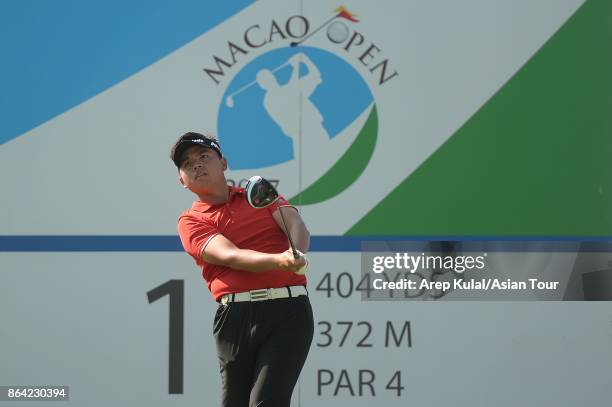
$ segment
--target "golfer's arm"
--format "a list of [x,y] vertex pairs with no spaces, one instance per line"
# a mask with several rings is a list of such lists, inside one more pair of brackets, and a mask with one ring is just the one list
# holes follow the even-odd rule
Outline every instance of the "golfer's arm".
[[289,82],[293,82],[299,78],[299,64],[297,64],[294,68],[293,66],[293,70],[291,74]]
[[279,254],[271,254],[245,249],[241,249],[234,245],[231,241],[219,233],[209,241],[204,248],[201,256],[204,261],[211,264],[228,266],[233,269],[254,272],[260,272],[283,268],[282,259]]
[[307,253],[309,249],[310,235],[299,213],[296,208],[289,206],[285,206],[282,210],[287,226],[287,232],[285,230],[280,213],[278,209],[274,211],[273,216],[280,228],[286,233],[290,233],[296,247],[301,253]]
[[308,69],[309,75],[313,75],[313,76],[318,78],[320,83],[321,75],[321,74],[318,68],[313,64],[309,58],[305,57],[302,61],[307,67]]
[[320,72],[316,66],[308,59],[304,57],[304,62],[308,69],[308,76],[302,82],[303,86],[302,91],[304,95],[310,96],[320,84],[321,84],[322,80]]

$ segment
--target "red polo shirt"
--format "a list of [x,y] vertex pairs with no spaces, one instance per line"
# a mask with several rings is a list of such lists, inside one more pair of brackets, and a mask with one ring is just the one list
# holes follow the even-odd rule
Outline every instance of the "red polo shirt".
[[[248,249],[268,253],[281,253],[289,248],[287,236],[274,220],[272,213],[277,207],[276,203],[264,209],[255,209],[248,204],[243,188],[229,187],[230,191],[228,203],[213,205],[196,200],[190,209],[183,212],[178,219],[178,232],[185,251],[194,258],[198,266],[202,267],[202,275],[215,300],[219,301],[220,297],[226,294],[265,288],[274,288],[292,285],[306,285],[306,276],[281,270],[273,270],[262,272],[253,272],[238,270],[226,266],[209,264],[201,259],[202,248],[214,235],[221,234],[241,249]],[[279,205],[289,205],[282,195],[279,200]]]

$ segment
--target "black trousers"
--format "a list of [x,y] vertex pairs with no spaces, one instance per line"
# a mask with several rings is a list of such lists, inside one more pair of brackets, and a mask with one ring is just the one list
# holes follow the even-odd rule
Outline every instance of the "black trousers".
[[312,341],[314,328],[312,309],[307,296],[294,297],[253,302],[238,302],[219,305],[214,320],[213,334],[215,338],[222,382],[222,407],[289,407],[292,393],[307,356]]

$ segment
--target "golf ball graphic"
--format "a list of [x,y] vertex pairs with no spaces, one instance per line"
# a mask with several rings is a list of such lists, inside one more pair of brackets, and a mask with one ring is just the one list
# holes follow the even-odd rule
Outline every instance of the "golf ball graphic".
[[327,35],[330,40],[335,43],[342,43],[347,39],[349,34],[349,29],[343,22],[337,21],[329,25],[327,29]]

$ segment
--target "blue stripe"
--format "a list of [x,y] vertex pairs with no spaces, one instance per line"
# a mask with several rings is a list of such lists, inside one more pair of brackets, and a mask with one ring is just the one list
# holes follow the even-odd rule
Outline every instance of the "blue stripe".
[[[183,0],[179,1],[157,0],[124,1],[120,0],[92,1],[66,0],[3,0],[0,4],[0,100],[0,145],[66,111],[118,83],[184,45],[249,5],[255,0],[212,1],[198,0]],[[194,65],[193,70],[201,69]]]
[[[585,236],[575,237],[527,236],[516,237],[470,236],[311,236],[311,252],[361,252],[363,243],[374,242],[390,242],[393,251],[406,250],[415,250],[420,251],[423,243],[434,241],[469,242],[498,242],[499,244],[491,246],[500,251],[575,251],[577,243],[586,243],[580,251],[612,252],[612,237],[593,237]],[[0,252],[179,252],[183,251],[179,238],[173,235],[150,236],[127,235],[121,236],[49,236],[0,236]],[[541,242],[541,244],[530,246],[523,246],[522,242]]]

